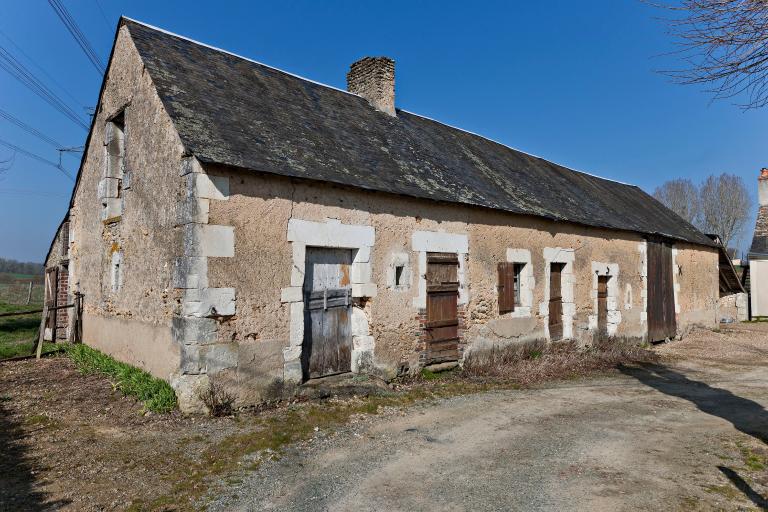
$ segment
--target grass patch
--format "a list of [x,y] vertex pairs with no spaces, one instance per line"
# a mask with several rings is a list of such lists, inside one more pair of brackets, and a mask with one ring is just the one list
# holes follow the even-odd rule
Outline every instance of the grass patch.
[[[34,349],[40,323],[41,314],[33,314],[9,317],[0,317],[0,360],[33,354]],[[0,313],[6,313],[32,310],[43,307],[38,304],[26,305],[20,305],[0,303]],[[45,343],[43,347],[43,353],[55,352],[58,348],[55,344]]]
[[154,377],[146,372],[128,364],[119,362],[107,355],[84,344],[76,344],[67,347],[67,354],[81,373],[86,374],[102,374],[113,380],[113,384],[123,395],[135,397],[142,402],[147,410],[160,413],[169,412],[176,407],[176,396],[170,385],[165,381]]
[[765,469],[768,462],[766,459],[759,454],[753,451],[750,447],[746,446],[741,442],[737,440],[736,445],[741,453],[745,466],[752,471],[761,471]]

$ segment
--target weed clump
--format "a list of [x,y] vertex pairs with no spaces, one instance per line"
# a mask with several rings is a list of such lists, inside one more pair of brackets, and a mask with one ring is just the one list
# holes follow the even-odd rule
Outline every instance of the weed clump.
[[235,396],[227,391],[217,380],[210,379],[208,385],[201,389],[198,395],[200,399],[205,405],[212,416],[217,417],[229,416],[233,414],[233,405],[235,401]]
[[633,343],[619,339],[603,339],[595,341],[590,347],[580,347],[569,341],[550,343],[540,341],[471,352],[465,356],[462,373],[464,376],[489,378],[512,382],[522,386],[526,386],[547,381],[572,378],[589,374],[598,371],[611,369],[623,364],[657,361],[658,356],[652,352]]

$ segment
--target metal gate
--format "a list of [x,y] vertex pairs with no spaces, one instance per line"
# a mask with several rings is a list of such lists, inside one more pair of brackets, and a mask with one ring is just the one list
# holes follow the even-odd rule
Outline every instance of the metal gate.
[[427,315],[425,328],[426,350],[426,363],[430,364],[458,360],[459,355],[458,348],[458,292],[459,288],[458,275],[458,259],[456,254],[450,253],[428,253],[426,278],[427,290]]
[[350,268],[352,261],[352,251],[344,249],[306,248],[306,270],[304,284],[304,339],[302,351],[302,367],[304,379],[317,378],[351,371],[351,352],[352,348],[351,329],[351,297]]
[[561,274],[565,264],[562,263],[550,263],[550,292],[548,321],[550,337],[551,340],[558,340],[563,338],[563,318]]
[[668,338],[673,338],[676,334],[676,323],[674,299],[674,288],[672,260],[672,246],[669,242],[648,240],[647,245],[647,285],[648,289],[647,300],[648,341],[659,341]]

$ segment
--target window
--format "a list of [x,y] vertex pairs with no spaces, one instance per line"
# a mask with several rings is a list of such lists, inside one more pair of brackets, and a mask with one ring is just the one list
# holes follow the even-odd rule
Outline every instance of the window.
[[521,279],[522,271],[525,265],[521,263],[515,263],[513,266],[513,272],[514,294],[514,306],[521,306],[521,299],[522,295],[521,290]]
[[99,183],[99,195],[102,205],[102,220],[119,219],[122,213],[122,199],[124,186],[125,168],[124,162],[125,156],[124,114],[121,112],[106,124],[105,131],[105,162],[102,179]]
[[395,268],[395,286],[402,286],[403,284],[403,277],[404,265],[397,265]]
[[508,313],[514,311],[516,306],[521,306],[522,291],[521,286],[522,280],[521,278],[525,263],[519,263],[499,262],[498,265],[498,298],[499,314]]
[[122,270],[122,254],[119,250],[112,253],[111,262],[111,288],[113,292],[118,292],[122,285],[122,277],[123,279]]

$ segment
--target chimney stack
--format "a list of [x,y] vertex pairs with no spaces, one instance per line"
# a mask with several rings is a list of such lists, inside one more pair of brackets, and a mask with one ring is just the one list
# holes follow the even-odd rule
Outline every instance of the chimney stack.
[[760,175],[758,179],[758,190],[759,206],[768,206],[768,168],[764,168],[760,170]]
[[385,57],[366,57],[352,64],[347,75],[347,90],[364,98],[375,108],[391,116],[396,116],[395,109],[395,63],[392,59]]

